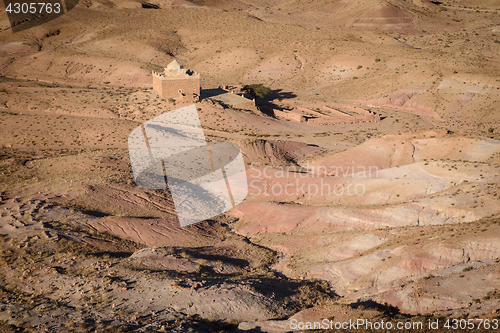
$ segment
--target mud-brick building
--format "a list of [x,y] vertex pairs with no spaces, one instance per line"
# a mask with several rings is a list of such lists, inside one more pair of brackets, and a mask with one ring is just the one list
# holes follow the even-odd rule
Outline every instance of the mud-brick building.
[[164,73],[152,72],[153,80],[153,89],[163,98],[172,98],[179,101],[198,101],[200,94],[200,75],[196,73],[187,70],[176,60],[174,60],[166,67]]

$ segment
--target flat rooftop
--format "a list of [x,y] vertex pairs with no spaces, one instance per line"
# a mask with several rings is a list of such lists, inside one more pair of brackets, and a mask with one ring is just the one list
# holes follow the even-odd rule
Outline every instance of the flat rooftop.
[[231,105],[235,106],[239,104],[245,104],[243,103],[254,102],[250,99],[246,98],[239,95],[228,92],[222,89],[203,89],[201,92],[201,98],[210,98],[220,102],[226,105]]

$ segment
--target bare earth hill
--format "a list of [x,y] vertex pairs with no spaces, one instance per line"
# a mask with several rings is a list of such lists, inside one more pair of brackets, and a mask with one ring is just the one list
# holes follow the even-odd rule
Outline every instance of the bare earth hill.
[[[366,320],[425,325],[421,331],[448,332],[446,320],[472,320],[475,332],[494,330],[478,327],[481,318],[500,325],[500,3],[492,0],[354,0],[262,0],[254,1],[224,0],[84,0],[66,14],[44,24],[13,33],[3,3],[0,14],[0,332],[285,332],[295,330],[293,323]],[[179,224],[169,191],[142,189],[135,184],[126,141],[131,131],[145,121],[188,104],[159,96],[152,88],[152,71],[161,71],[174,59],[201,75],[201,90],[261,83],[272,91],[256,101],[258,108],[250,110],[228,107],[207,98],[195,102],[207,141],[230,141],[240,146],[245,163],[249,192],[246,200],[226,213],[183,228]],[[284,119],[272,110],[297,113],[305,117],[347,114],[353,110],[380,115],[380,121],[321,125]],[[438,329],[428,329],[429,321],[440,323]]]

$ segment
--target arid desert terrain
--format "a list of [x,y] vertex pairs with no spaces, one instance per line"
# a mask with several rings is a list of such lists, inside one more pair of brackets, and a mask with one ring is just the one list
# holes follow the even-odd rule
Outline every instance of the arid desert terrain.
[[[14,33],[2,3],[0,16],[0,332],[245,332],[332,331],[324,327],[306,326],[316,322],[346,323],[361,320],[395,325],[386,331],[417,332],[493,332],[500,328],[500,6],[499,0],[255,0],[81,0],[72,10],[52,20]],[[177,98],[162,98],[153,88],[152,71],[160,71],[175,59],[201,76],[201,98],[195,103],[207,141],[237,143],[244,156],[249,196],[235,208],[205,221],[180,227],[170,192],[140,188],[134,181],[127,141],[130,132],[149,119],[190,104]],[[203,91],[261,83],[272,91],[255,100],[257,107],[249,110],[228,106],[203,96]],[[339,116],[377,115],[376,121],[315,124],[314,119]],[[341,331],[381,332],[376,328],[346,326]],[[289,113],[309,121],[296,121]]]

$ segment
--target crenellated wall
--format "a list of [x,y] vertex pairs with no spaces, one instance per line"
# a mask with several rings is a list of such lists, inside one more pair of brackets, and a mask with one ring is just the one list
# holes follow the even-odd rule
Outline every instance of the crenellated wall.
[[297,113],[291,112],[286,112],[277,110],[273,110],[275,116],[277,117],[286,119],[297,122],[307,122],[306,117]]
[[307,124],[316,125],[329,125],[346,124],[350,124],[366,122],[377,122],[381,120],[379,115],[372,114],[365,116],[353,116],[331,117],[324,117],[314,118],[308,119]]
[[273,110],[275,116],[297,122],[301,122],[313,125],[327,125],[350,124],[368,122],[377,122],[381,120],[380,115],[374,113],[363,109],[352,107],[359,116],[352,116],[344,112],[325,106],[324,109],[336,115],[334,116],[327,116],[318,112],[300,106],[295,109],[297,110],[304,111],[316,117],[308,117],[293,111],[285,111]]
[[173,98],[177,100],[188,101],[196,101],[199,99],[200,91],[200,78],[199,74],[195,74],[179,76],[167,76],[161,73],[152,72],[153,82],[153,90],[157,91],[161,98]]

